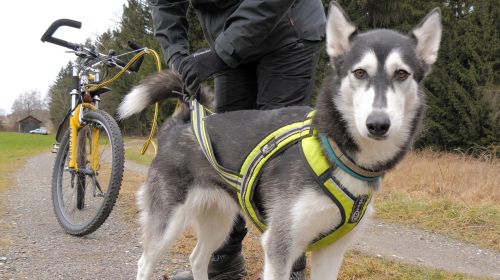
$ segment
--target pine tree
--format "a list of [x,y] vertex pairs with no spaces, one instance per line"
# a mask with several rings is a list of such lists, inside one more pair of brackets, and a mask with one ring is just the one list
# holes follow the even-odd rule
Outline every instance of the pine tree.
[[426,83],[429,107],[427,117],[424,123],[424,132],[419,145],[431,145],[444,149],[467,148],[499,143],[499,129],[489,117],[492,108],[484,103],[483,92],[485,88],[498,87],[498,74],[494,70],[494,66],[498,64],[499,42],[498,25],[495,27],[495,22],[498,18],[499,6],[488,0],[467,1],[461,0],[446,1],[442,8],[444,20],[444,34],[439,58],[432,73]]
[[71,90],[72,81],[71,83],[72,67],[72,63],[70,62],[64,67],[60,70],[54,82],[50,87],[48,91],[48,103],[50,119],[53,124],[56,128],[64,118],[69,109],[70,99],[69,93]]
[[[361,31],[374,28],[389,28],[409,32],[433,7],[441,7],[443,18],[443,37],[438,60],[425,83],[425,90],[427,95],[428,111],[424,123],[423,135],[417,146],[431,145],[443,149],[466,148],[478,145],[500,144],[500,98],[498,97],[500,76],[500,41],[500,0],[442,0],[418,1],[360,0],[356,1],[338,0],[349,16]],[[141,0],[128,0],[123,10],[123,14],[117,28],[101,34],[98,41],[101,52],[113,49],[120,53],[128,52],[127,40],[132,40],[141,45],[160,51],[161,49],[153,34],[153,25],[147,1]],[[156,71],[153,59],[146,58],[139,73],[125,76],[111,85],[112,92],[102,96],[101,108],[113,114],[125,94],[136,84],[146,76]],[[52,120],[56,123],[64,115],[55,108],[67,108],[69,97],[67,93],[70,86],[69,72],[72,67],[66,66],[59,74],[50,90],[50,107]],[[147,110],[122,122],[121,126],[126,134],[146,134],[149,130],[152,113],[152,107]],[[188,13],[190,52],[207,46],[196,15],[190,7]],[[316,84],[313,96],[318,92],[324,77],[330,70],[328,57],[323,49],[316,74]],[[161,121],[170,115],[175,105],[174,101],[167,101],[162,103]],[[115,69],[108,72],[108,77],[119,71]],[[329,1],[323,0],[324,8],[328,7]]]

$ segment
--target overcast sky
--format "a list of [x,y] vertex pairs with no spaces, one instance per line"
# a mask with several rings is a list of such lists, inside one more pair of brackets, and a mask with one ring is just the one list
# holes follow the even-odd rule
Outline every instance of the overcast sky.
[[39,41],[42,35],[51,23],[57,19],[66,18],[82,21],[82,29],[64,27],[56,32],[56,36],[72,42],[83,42],[86,38],[97,35],[114,26],[119,19],[125,0],[87,0],[83,1],[65,0],[47,0],[43,1],[29,0],[27,1],[3,1],[0,10],[0,64],[0,81],[1,86],[0,95],[0,111],[10,112],[13,101],[22,93],[26,91],[36,90],[42,93],[42,97],[46,96],[49,87],[62,67],[69,61],[73,59],[74,55],[65,53],[65,48]]

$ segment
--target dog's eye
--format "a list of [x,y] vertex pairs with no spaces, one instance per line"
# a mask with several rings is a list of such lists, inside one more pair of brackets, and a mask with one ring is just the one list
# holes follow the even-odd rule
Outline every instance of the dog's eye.
[[397,70],[396,70],[394,74],[395,79],[399,81],[403,81],[407,79],[409,76],[411,74],[406,71],[401,69]]
[[357,79],[363,80],[367,78],[368,76],[367,72],[365,70],[361,69],[357,69],[352,72]]

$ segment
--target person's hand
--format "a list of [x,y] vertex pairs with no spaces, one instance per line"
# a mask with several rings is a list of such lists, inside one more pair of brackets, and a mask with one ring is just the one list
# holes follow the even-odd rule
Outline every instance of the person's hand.
[[[173,62],[174,71],[177,71],[181,76],[184,84],[189,93],[192,95],[196,94],[201,82],[205,81],[214,74],[227,68],[228,67],[218,56],[212,49],[202,49],[190,55],[180,58],[176,58]],[[177,70],[175,68],[177,63],[178,63]]]
[[179,71],[180,64],[183,59],[188,56],[188,54],[182,53],[177,53],[173,55],[168,62],[169,67],[172,71],[180,76],[181,75]]

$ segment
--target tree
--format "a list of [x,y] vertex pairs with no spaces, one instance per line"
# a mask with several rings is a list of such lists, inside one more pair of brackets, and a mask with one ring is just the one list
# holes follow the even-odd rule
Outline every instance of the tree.
[[[112,49],[116,50],[119,54],[130,51],[126,41],[132,40],[140,45],[157,51],[162,55],[162,50],[153,33],[153,27],[152,20],[147,1],[133,0],[128,0],[123,9],[123,13],[117,28],[104,33],[99,37],[98,42],[101,51]],[[140,72],[132,75],[125,75],[111,85],[112,91],[102,96],[102,108],[114,115],[119,103],[132,87],[137,84],[148,75],[157,71],[155,62],[150,57],[146,57],[141,67]],[[151,121],[153,118],[153,107],[151,106],[144,111],[130,118],[119,122],[124,134],[144,135],[149,133]],[[190,50],[193,51],[208,46],[203,34],[197,18],[191,7],[188,12]],[[160,109],[159,121],[160,123],[169,116],[174,111],[176,101],[172,100],[167,100],[162,102]],[[109,74],[114,74],[118,70],[112,70]],[[163,59],[162,61],[162,68],[166,68]]]
[[30,115],[37,110],[42,110],[45,108],[44,104],[41,99],[41,93],[35,90],[31,90],[33,91],[28,91],[24,92],[20,95],[18,97],[14,102],[11,108],[12,114],[16,118],[22,118]]
[[[130,39],[141,46],[145,46],[156,51],[160,51],[160,45],[154,37],[152,21],[147,2],[148,1],[128,0],[126,5],[124,5],[121,19],[116,29],[107,32],[101,36],[98,40],[100,47],[104,50],[115,49],[119,54],[131,51],[127,44]],[[140,71],[131,75],[125,75],[111,85],[112,91],[102,96],[102,108],[114,115],[119,104],[123,98],[130,90],[134,86],[147,76],[157,71],[155,61],[150,57],[146,57],[143,62]],[[120,122],[124,134],[146,135],[149,132],[153,111],[151,107],[143,112]],[[170,115],[172,111],[168,102],[163,102],[167,105],[162,107],[162,115],[161,119],[165,119],[165,115]],[[109,74],[114,75],[118,70],[112,70]]]
[[[440,0],[418,1],[403,0],[399,1],[381,0],[338,0],[349,16],[361,31],[374,28],[389,28],[398,30],[404,33],[410,31],[433,7],[441,7],[443,18],[444,32],[438,60],[424,85],[428,99],[428,112],[424,122],[423,134],[417,146],[433,146],[441,149],[466,148],[476,145],[500,144],[499,116],[500,62],[500,33],[500,7],[497,0]],[[128,0],[117,28],[103,33],[97,41],[101,52],[113,49],[120,53],[128,52],[127,40],[131,40],[155,50],[162,50],[153,35],[153,27],[147,1],[141,0]],[[131,88],[146,76],[157,71],[152,59],[146,58],[139,73],[125,76],[111,85],[112,92],[102,95],[101,107],[113,114],[122,98]],[[51,116],[52,121],[61,119],[64,113],[57,110],[67,109],[69,97],[67,93],[70,87],[69,75],[71,66],[61,70],[49,92]],[[152,116],[152,107],[120,123],[125,134],[136,134],[143,135],[148,133]],[[194,11],[190,8],[188,13],[190,52],[208,46]],[[313,100],[330,68],[328,57],[323,49],[316,74],[316,84],[313,94]],[[161,107],[160,122],[172,113],[175,101],[164,101]],[[118,69],[111,69],[107,77],[116,73]],[[323,0],[324,8],[328,7],[330,1]]]
[[69,109],[70,99],[70,95],[69,95],[71,88],[72,63],[70,61],[65,67],[61,68],[53,84],[49,87],[48,96],[48,104],[50,116],[50,119],[54,125],[58,125],[64,118]]
[[495,1],[483,0],[470,1],[462,0],[451,0],[443,2],[442,9],[444,21],[444,31],[442,45],[438,60],[432,73],[426,83],[429,108],[427,117],[424,122],[424,131],[419,146],[430,145],[443,149],[468,148],[479,145],[484,146],[492,144],[500,145],[500,131],[491,116],[495,108],[485,103],[486,89],[498,88],[499,77],[498,69],[500,48],[498,19],[500,15],[500,6]]

